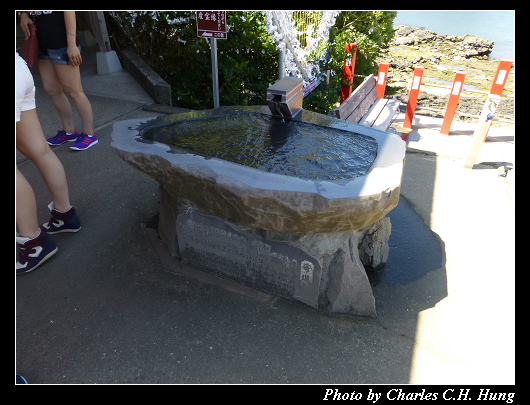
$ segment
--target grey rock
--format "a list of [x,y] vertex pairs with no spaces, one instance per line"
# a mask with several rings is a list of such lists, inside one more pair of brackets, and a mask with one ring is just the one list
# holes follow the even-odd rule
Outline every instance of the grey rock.
[[413,38],[407,37],[399,37],[399,38],[394,39],[393,44],[400,46],[398,45],[413,45],[415,41],[414,40]]
[[446,35],[445,38],[445,40],[452,42],[460,42],[464,39],[463,38],[462,36],[454,35]]
[[406,25],[400,25],[395,28],[395,37],[399,37],[408,36],[414,31],[414,28],[411,27]]
[[424,27],[416,28],[404,25],[402,25],[397,27],[394,35],[394,42],[404,45],[409,45],[415,43],[420,43],[429,41],[434,39],[437,37],[436,33],[425,28]]
[[436,33],[427,29],[423,27],[422,27],[415,29],[412,34],[408,35],[411,36],[417,43],[426,42],[433,40],[437,37]]
[[[354,315],[376,317],[375,301],[366,272],[359,254],[361,244],[373,245],[371,252],[379,257],[369,257],[369,252],[363,247],[363,257],[370,263],[378,262],[380,268],[388,255],[389,219],[385,217],[369,227],[360,230],[325,234],[291,234],[259,230],[241,225],[231,220],[210,215],[195,208],[185,209],[186,203],[180,201],[176,212],[175,232],[169,237],[176,239],[167,241],[168,234],[161,237],[171,247],[177,246],[181,260],[187,264],[243,284],[261,291],[304,303],[314,308],[327,310],[333,313],[345,313]],[[382,236],[386,234],[386,257],[379,246],[385,243]],[[161,213],[160,218],[161,222],[168,216]]]
[[493,49],[494,42],[485,39],[474,35],[466,35],[461,43],[459,43],[460,49],[463,49],[463,54],[467,57],[483,56],[491,53]]
[[415,28],[403,25],[396,27],[395,35],[391,44],[398,46],[402,45],[409,46],[424,44],[436,49],[443,50],[452,50],[457,57],[469,58],[474,57],[480,58],[488,55],[493,51],[494,42],[475,35],[467,35],[463,36],[453,35],[449,35],[441,36],[423,27]]
[[388,258],[389,252],[389,247],[388,243],[391,232],[391,225],[389,217],[385,217],[366,228],[363,229],[363,236],[358,245],[359,256],[363,264],[364,265],[375,270],[382,268],[385,264]]

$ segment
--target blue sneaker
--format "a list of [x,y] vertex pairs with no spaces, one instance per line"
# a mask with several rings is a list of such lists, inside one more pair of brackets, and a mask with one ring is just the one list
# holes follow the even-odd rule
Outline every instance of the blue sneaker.
[[51,212],[51,217],[49,222],[44,223],[40,228],[49,234],[54,234],[64,232],[77,232],[81,229],[80,218],[74,207],[71,207],[68,211],[64,212],[57,211],[54,207],[54,203],[52,201],[48,206]]
[[85,150],[98,143],[98,141],[97,137],[95,133],[92,136],[82,133],[77,137],[77,139],[74,143],[70,148],[74,150]]
[[51,146],[58,146],[63,144],[67,142],[71,142],[75,141],[78,137],[78,133],[74,129],[74,133],[70,134],[66,133],[67,132],[63,130],[59,130],[55,136],[48,139],[47,138],[47,143]]
[[34,270],[56,253],[58,249],[51,235],[48,235],[45,231],[41,230],[40,234],[36,237],[32,239],[17,236],[16,239],[17,245],[19,249],[19,259],[16,264],[16,275],[26,274]]

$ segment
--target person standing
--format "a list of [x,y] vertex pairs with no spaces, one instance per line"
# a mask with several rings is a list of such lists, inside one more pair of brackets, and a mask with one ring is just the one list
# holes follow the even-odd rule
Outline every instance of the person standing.
[[[74,142],[70,149],[77,150],[86,150],[99,142],[93,128],[93,115],[91,105],[83,90],[81,83],[80,66],[82,59],[76,33],[76,19],[74,11],[25,11],[21,13],[20,24],[26,38],[30,36],[28,24],[36,24],[39,47],[39,53],[38,66],[44,89],[51,99],[62,120],[63,129],[58,131],[54,137],[47,139],[48,145],[57,146],[67,142]],[[83,126],[82,132],[78,133],[74,127],[71,105],[65,93],[71,97],[80,116]]]
[[62,232],[78,232],[81,228],[80,218],[74,207],[70,204],[67,181],[64,169],[60,161],[46,142],[36,111],[34,82],[30,72],[24,60],[15,51],[15,111],[16,133],[16,147],[21,153],[35,164],[42,176],[50,192],[53,201],[49,205],[51,212],[51,219],[39,228],[37,218],[36,199],[31,186],[16,165],[16,224],[19,232],[16,238],[19,259],[16,264],[16,275],[25,274],[31,272],[57,252],[57,247],[53,239],[50,235]]

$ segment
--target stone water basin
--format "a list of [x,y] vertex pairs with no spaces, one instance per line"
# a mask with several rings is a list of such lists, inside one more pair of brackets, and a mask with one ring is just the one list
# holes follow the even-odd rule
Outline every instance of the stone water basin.
[[259,107],[230,107],[118,122],[113,127],[112,146],[124,161],[157,180],[161,185],[158,232],[172,255],[189,265],[267,293],[302,302],[316,309],[326,308],[331,312],[376,317],[375,300],[364,266],[379,268],[387,261],[391,224],[386,214],[397,205],[405,156],[405,143],[398,136],[303,110],[298,120],[284,121],[270,115],[267,106]]
[[112,145],[119,156],[134,167],[156,179],[170,196],[191,201],[205,212],[233,220],[239,224],[268,231],[292,233],[325,233],[355,230],[367,227],[385,216],[398,202],[406,146],[399,136],[303,110],[299,121],[283,122],[270,114],[266,106],[222,107],[217,109],[160,116],[149,120],[140,119],[117,122],[113,126]]

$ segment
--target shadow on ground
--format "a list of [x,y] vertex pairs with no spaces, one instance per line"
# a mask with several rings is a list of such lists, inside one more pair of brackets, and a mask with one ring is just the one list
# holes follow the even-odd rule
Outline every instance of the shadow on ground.
[[[73,152],[65,145],[54,150],[65,166],[72,200],[81,216],[83,228],[77,235],[56,235],[59,251],[54,258],[33,273],[16,278],[16,371],[26,377],[30,383],[206,383],[409,383],[418,313],[433,306],[447,295],[444,246],[403,198],[391,214],[392,232],[388,265],[374,288],[378,319],[326,314],[296,302],[279,299],[266,303],[163,270],[142,225],[158,211],[159,186],[154,180],[123,163],[110,148],[111,125],[102,123],[98,130],[99,144],[85,152]],[[33,163],[24,159],[18,167],[33,186],[37,199],[39,221],[48,220],[49,193]],[[47,136],[54,136],[53,116],[43,116],[50,108],[37,100],[38,110]],[[115,108],[108,98],[90,97],[96,108]],[[137,108],[119,119],[154,116]],[[435,167],[420,174],[424,177],[435,172]],[[425,164],[436,165],[434,159]]]

